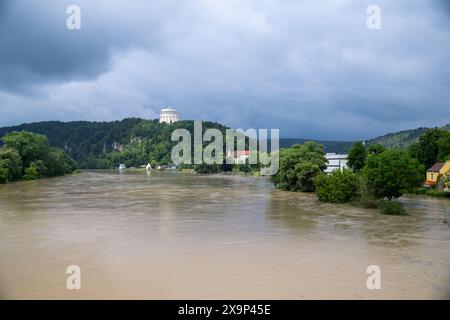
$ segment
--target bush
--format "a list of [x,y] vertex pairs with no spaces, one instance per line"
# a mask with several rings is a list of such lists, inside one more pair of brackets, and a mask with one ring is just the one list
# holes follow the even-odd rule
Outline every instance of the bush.
[[29,167],[25,170],[25,174],[23,175],[23,179],[26,180],[35,180],[39,178],[39,174],[37,168],[33,166]]
[[413,188],[410,192],[410,193],[418,195],[423,195],[427,194],[427,189],[424,187],[420,187],[418,188]]
[[4,183],[8,182],[9,174],[9,170],[6,168],[0,166],[0,184],[4,184]]
[[328,175],[322,174],[316,177],[315,182],[315,189],[317,197],[322,201],[334,203],[344,203],[349,201],[356,196],[359,188],[359,180],[357,175],[349,170],[337,170]]
[[387,215],[407,215],[407,212],[401,203],[392,201],[381,200],[378,204],[378,207],[382,214]]
[[430,196],[441,197],[443,197],[450,198],[450,192],[446,192],[439,190],[430,189],[425,193]]
[[212,174],[219,173],[221,169],[220,165],[216,164],[210,164],[212,165],[206,164],[199,164],[201,165],[197,165],[194,170],[198,173],[203,174]]

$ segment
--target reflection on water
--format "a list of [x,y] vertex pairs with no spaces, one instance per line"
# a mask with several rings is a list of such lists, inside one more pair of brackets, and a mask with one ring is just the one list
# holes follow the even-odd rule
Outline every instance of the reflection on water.
[[[206,176],[164,172],[125,172],[89,171],[78,175],[38,181],[13,183],[0,186],[0,298],[89,298],[177,298],[181,299],[248,298],[447,298],[450,291],[450,229],[443,221],[444,207],[450,212],[450,200],[422,197],[402,199],[411,214],[406,217],[382,216],[376,211],[318,202],[313,194],[292,193],[275,190],[266,179],[228,175]],[[66,290],[66,267],[72,264],[80,265],[82,272],[82,291]],[[366,267],[373,264],[381,266],[383,289],[370,291],[366,287]]]

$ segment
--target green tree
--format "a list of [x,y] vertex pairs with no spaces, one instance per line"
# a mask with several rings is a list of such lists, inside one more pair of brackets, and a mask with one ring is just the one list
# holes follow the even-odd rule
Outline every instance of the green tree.
[[398,198],[410,190],[421,185],[423,178],[423,173],[424,169],[417,160],[412,158],[408,152],[403,150],[386,150],[380,154],[370,155],[367,160],[363,173],[367,178],[368,188],[373,195],[378,198],[387,198],[390,200],[393,198]]
[[443,153],[446,146],[444,137],[448,135],[448,132],[442,129],[438,128],[428,129],[419,139],[418,143],[413,144],[409,147],[409,151],[412,156],[419,160],[420,163],[425,165],[425,168],[429,168],[436,163],[439,159],[440,151],[440,147],[438,143],[442,137],[443,138],[441,147]]
[[367,149],[367,154],[379,154],[385,151],[386,149],[385,147],[379,144],[373,144],[375,145],[370,145]]
[[449,159],[450,151],[450,132],[446,132],[437,142],[439,152],[438,153],[438,160],[443,162]]
[[309,141],[302,145],[297,144],[288,149],[281,149],[279,154],[280,162],[279,169],[276,175],[271,176],[271,179],[277,187],[283,190],[294,191],[310,192],[314,191],[314,178],[324,171],[327,165],[326,166],[327,161],[324,155],[323,146],[311,141]]
[[348,165],[353,171],[358,172],[363,168],[367,157],[367,153],[364,144],[361,142],[355,142],[352,147],[349,151],[348,156]]
[[[0,166],[2,169],[2,176],[7,175],[6,178],[2,177],[1,181],[11,181],[21,179],[30,180],[45,176],[55,176],[73,172],[76,168],[76,162],[62,149],[50,147],[45,136],[24,131],[18,132],[14,131],[5,135],[2,140],[6,145],[0,149]],[[28,168],[22,172],[23,167]]]
[[22,175],[22,161],[20,156],[18,152],[11,148],[2,148],[0,151],[0,166],[8,170],[8,181],[12,181],[20,179]]
[[24,180],[35,180],[39,178],[39,174],[37,168],[33,166],[31,166],[27,168],[26,167],[23,177]]
[[11,148],[16,150],[19,154],[22,160],[24,167],[28,167],[34,160],[43,159],[49,150],[49,146],[47,138],[44,135],[36,134],[29,132],[23,131],[19,132],[15,131],[5,135],[2,139],[7,148]]
[[330,175],[322,174],[315,178],[315,192],[319,200],[327,202],[336,203],[344,203],[349,201],[356,196],[359,188],[359,180],[358,175],[350,170],[334,170]]

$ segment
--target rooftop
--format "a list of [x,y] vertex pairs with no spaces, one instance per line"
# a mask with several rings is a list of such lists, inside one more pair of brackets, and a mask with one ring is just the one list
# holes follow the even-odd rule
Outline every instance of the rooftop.
[[439,172],[442,167],[443,167],[445,163],[437,163],[432,166],[432,167],[427,170],[427,172]]

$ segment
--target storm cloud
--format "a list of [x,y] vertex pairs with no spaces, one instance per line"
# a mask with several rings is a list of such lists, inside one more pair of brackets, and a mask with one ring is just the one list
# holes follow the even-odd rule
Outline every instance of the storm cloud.
[[[348,0],[303,1],[287,0],[197,0],[183,1],[155,0],[101,1],[0,0],[0,126],[45,120],[113,120],[129,117],[156,118],[161,107],[172,106],[178,109],[182,118],[212,120],[237,128],[280,128],[280,136],[326,139],[360,139],[403,129],[450,123],[450,8],[445,0],[352,1]],[[71,3],[81,7],[81,30],[67,30],[66,25],[66,9]],[[368,30],[366,8],[373,3],[382,9],[382,30]]]

